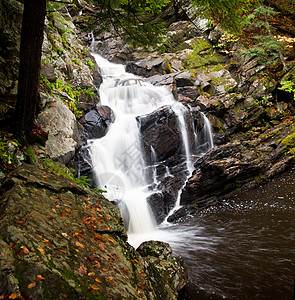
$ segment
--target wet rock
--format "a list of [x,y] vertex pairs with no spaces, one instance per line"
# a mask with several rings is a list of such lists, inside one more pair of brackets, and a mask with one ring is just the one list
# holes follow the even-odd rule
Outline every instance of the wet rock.
[[138,119],[140,126],[140,130],[142,137],[143,145],[145,152],[147,162],[151,162],[151,147],[153,147],[157,157],[158,161],[164,160],[176,153],[180,153],[181,149],[182,142],[182,138],[180,130],[178,124],[178,118],[170,106],[165,106],[160,108],[152,113],[144,116],[138,117]]
[[177,88],[177,94],[192,99],[192,101],[196,100],[196,98],[200,96],[200,92],[198,88],[194,86],[184,86],[186,87],[181,87]]
[[177,97],[176,84],[174,75],[172,74],[167,74],[163,75],[155,75],[144,79],[154,85],[159,86],[163,86],[161,85],[167,86],[167,87],[171,92],[176,100]]
[[162,193],[158,192],[151,195],[147,198],[147,201],[151,208],[157,223],[157,224],[161,224],[165,219],[166,216],[165,211],[165,205]]
[[195,79],[192,78],[193,76],[191,72],[185,71],[186,72],[181,72],[175,76],[175,78],[177,86],[178,87],[194,86],[195,82]]
[[135,62],[128,62],[126,66],[126,71],[130,73],[144,77],[148,77],[159,74],[166,74],[171,73],[171,69],[167,60],[161,57],[146,57],[148,58]]
[[[172,287],[173,290],[180,291],[185,285],[188,278],[188,274],[181,257],[174,258],[172,255],[172,250],[170,245],[164,242],[154,241],[149,241],[141,244],[137,249],[141,256],[145,258],[146,262],[149,264],[148,269],[152,270],[155,265],[157,270],[161,273],[168,274],[168,285]],[[159,299],[169,299],[170,295],[164,295],[162,288],[162,284],[165,284],[161,278],[153,277],[154,290],[158,290],[159,295]],[[159,263],[163,261],[163,265]]]
[[235,142],[213,148],[195,163],[196,169],[183,190],[181,197],[181,204],[186,204],[203,198],[201,197],[219,196],[227,193],[239,187],[243,183],[256,176],[261,172],[265,166],[263,160],[258,158],[255,154],[245,150],[247,149],[239,142]]
[[107,133],[109,125],[114,121],[114,115],[112,111],[109,107],[105,106],[97,106],[97,107],[91,110],[84,116],[79,120],[80,124],[82,124],[85,129],[88,139],[94,139],[103,137]]

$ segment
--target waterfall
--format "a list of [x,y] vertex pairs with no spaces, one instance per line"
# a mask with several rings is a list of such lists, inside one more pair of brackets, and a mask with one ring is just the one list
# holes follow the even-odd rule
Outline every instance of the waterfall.
[[200,112],[202,119],[204,124],[202,129],[197,135],[195,132],[195,144],[198,145],[197,150],[197,151],[202,153],[203,154],[205,153],[214,146],[212,131],[211,125],[209,120],[203,112]]
[[[101,71],[103,81],[99,89],[101,104],[111,108],[116,120],[110,124],[107,134],[102,138],[88,141],[88,144],[97,186],[106,190],[106,198],[115,202],[121,211],[128,234],[144,234],[152,231],[157,227],[152,211],[147,202],[147,198],[154,192],[148,186],[152,179],[154,186],[157,186],[156,172],[157,154],[151,145],[151,166],[147,165],[140,134],[140,128],[136,117],[151,113],[162,106],[170,106],[177,117],[183,143],[183,152],[185,156],[187,168],[190,175],[193,169],[192,151],[187,132],[184,115],[188,108],[175,100],[169,90],[163,86],[155,86],[132,74],[126,73],[123,65],[111,63],[97,54],[92,53]],[[149,175],[147,167],[152,167],[152,178],[147,179]],[[170,171],[166,169],[167,176],[171,176]]]

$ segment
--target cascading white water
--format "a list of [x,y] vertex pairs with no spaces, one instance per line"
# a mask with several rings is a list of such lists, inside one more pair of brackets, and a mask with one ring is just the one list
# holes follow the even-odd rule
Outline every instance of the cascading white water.
[[[111,201],[121,202],[119,208],[125,207],[121,215],[130,216],[126,221],[128,229],[128,235],[135,234],[142,234],[153,231],[156,225],[152,212],[146,200],[152,192],[147,189],[148,185],[147,180],[146,165],[143,152],[139,126],[136,117],[142,115],[146,115],[163,106],[168,105],[172,108],[177,117],[182,136],[187,168],[191,174],[193,168],[193,164],[184,115],[187,110],[187,108],[173,98],[172,94],[166,87],[153,85],[132,74],[126,73],[123,65],[115,64],[109,62],[97,54],[93,54],[100,69],[103,77],[103,82],[100,87],[100,91],[101,105],[109,106],[112,109],[115,116],[115,121],[109,127],[108,133],[102,138],[88,141],[94,171],[97,181],[97,185],[107,191],[106,197]],[[152,158],[156,161],[156,152],[151,148]],[[156,176],[154,172],[154,183],[156,184]]]
[[200,133],[195,135],[196,145],[198,145],[199,150],[204,153],[210,149],[214,146],[212,132],[211,125],[209,120],[203,112],[200,112],[201,115],[203,120],[204,124],[203,128]]

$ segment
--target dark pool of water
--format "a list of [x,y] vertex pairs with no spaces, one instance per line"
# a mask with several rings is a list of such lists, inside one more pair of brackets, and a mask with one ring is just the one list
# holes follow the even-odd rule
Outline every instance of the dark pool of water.
[[179,299],[185,300],[210,299],[267,299],[290,300],[294,298],[295,254],[295,168],[283,176],[274,180],[262,187],[231,197],[216,207],[208,209],[198,216],[175,228],[175,241],[169,241],[176,255],[182,255],[189,270],[189,282],[185,289],[180,293]]

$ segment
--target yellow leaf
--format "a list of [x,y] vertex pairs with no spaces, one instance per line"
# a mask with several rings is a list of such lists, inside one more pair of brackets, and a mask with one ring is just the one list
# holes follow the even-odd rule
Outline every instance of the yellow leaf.
[[39,248],[36,249],[40,252],[40,253],[45,254],[45,251],[43,249]]
[[95,281],[99,283],[102,283],[102,281],[97,278],[95,278]]
[[36,278],[37,281],[41,281],[46,279],[41,275],[37,275]]
[[[18,297],[16,293],[14,293],[10,295],[9,298],[10,299],[16,299]],[[4,299],[4,298],[3,297],[3,299]]]
[[82,244],[77,241],[76,242],[75,244],[80,247],[83,248],[85,248],[83,244]]
[[91,285],[91,288],[94,290],[99,290],[100,288],[99,287],[95,285]]
[[28,285],[28,289],[31,289],[35,287],[36,286],[36,282],[34,282]]
[[115,241],[107,236],[107,239],[112,242],[113,242]]

